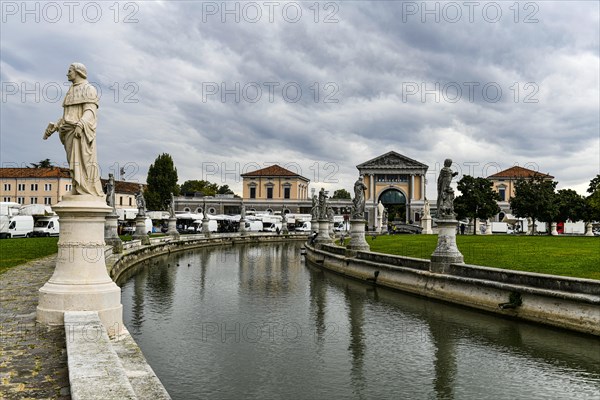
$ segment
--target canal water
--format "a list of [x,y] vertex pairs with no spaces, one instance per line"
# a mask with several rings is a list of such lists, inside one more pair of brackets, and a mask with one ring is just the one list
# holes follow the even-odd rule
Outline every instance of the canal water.
[[300,252],[300,244],[289,243],[277,245],[246,245],[190,251],[156,258],[121,283],[125,323],[152,367],[174,399],[574,399],[600,399],[600,342],[597,338],[512,320],[372,286],[323,271],[306,263]]

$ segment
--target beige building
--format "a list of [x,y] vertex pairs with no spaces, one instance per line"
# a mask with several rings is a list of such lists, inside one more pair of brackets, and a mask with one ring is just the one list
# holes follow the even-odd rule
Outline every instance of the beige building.
[[424,202],[426,195],[426,183],[425,176],[429,167],[424,164],[393,151],[384,154],[357,166],[360,175],[364,176],[364,182],[367,187],[366,196],[366,218],[369,227],[375,226],[377,217],[377,205],[380,200],[388,212],[388,220],[406,223],[412,222],[418,222],[423,214]]
[[509,201],[515,195],[515,182],[520,179],[531,179],[535,177],[541,177],[546,180],[551,180],[555,178],[553,176],[519,166],[515,166],[486,177],[493,183],[493,189],[499,194],[500,198],[498,202],[501,212],[498,216],[498,221],[502,221],[506,213],[511,213]]
[[22,205],[39,204],[52,206],[60,201],[64,195],[70,193],[72,189],[72,183],[68,169],[56,167],[49,168],[0,168],[0,198],[5,202],[15,202]]
[[273,165],[268,167],[241,175],[242,179],[243,193],[242,197],[245,201],[249,200],[274,201],[288,200],[292,201],[305,200],[309,199],[308,188],[310,180],[278,165]]

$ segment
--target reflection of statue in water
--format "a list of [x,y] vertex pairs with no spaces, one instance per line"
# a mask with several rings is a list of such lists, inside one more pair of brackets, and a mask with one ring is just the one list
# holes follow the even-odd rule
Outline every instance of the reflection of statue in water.
[[454,197],[454,192],[450,185],[453,177],[459,174],[457,172],[453,172],[450,167],[452,163],[452,159],[446,159],[444,162],[444,167],[441,169],[437,184],[438,195],[437,202],[437,207],[438,219],[454,219],[455,217],[453,205]]
[[138,216],[145,216],[146,214],[146,203],[145,199],[143,195],[143,186],[139,184],[139,191],[135,194],[136,199],[136,203],[138,210]]
[[64,146],[72,180],[72,194],[102,196],[103,192],[99,172],[96,147],[96,132],[98,101],[97,90],[86,80],[87,76],[86,66],[79,63],[72,63],[69,68],[67,75],[68,79],[72,84],[68,90],[63,103],[63,117],[55,123],[50,123],[45,130],[44,141],[54,133],[58,131],[61,142]]
[[175,218],[175,202],[174,195],[171,191],[170,196],[170,200],[169,207],[168,209],[170,218]]
[[313,195],[312,201],[312,205],[311,212],[312,220],[317,220],[319,215],[319,209],[317,195]]
[[107,182],[105,187],[106,197],[106,204],[114,209],[115,207],[115,184],[114,175],[111,173],[109,173],[109,178]]
[[367,188],[363,181],[363,176],[361,175],[355,183],[354,186],[354,194],[355,196],[353,200],[352,219],[364,219],[365,207],[365,196],[364,192],[368,189]]
[[319,193],[318,201],[319,207],[318,206],[319,212],[319,219],[322,220],[327,220],[327,196],[324,188],[321,188],[320,192]]

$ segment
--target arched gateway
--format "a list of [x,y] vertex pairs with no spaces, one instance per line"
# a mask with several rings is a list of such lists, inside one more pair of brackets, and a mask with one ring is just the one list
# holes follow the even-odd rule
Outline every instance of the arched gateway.
[[429,166],[393,151],[387,153],[358,165],[359,174],[364,175],[364,182],[367,187],[366,196],[366,213],[365,218],[370,229],[378,228],[377,205],[380,199],[388,211],[388,220],[401,222],[418,221],[418,215],[422,215],[426,196],[425,187],[425,176]]

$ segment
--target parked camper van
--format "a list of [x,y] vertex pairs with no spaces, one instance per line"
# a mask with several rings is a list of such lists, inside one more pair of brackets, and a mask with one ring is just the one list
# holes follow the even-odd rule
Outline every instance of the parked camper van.
[[2,215],[0,218],[0,238],[32,237],[33,231],[33,216],[26,216],[18,215],[10,216]]
[[36,220],[34,224],[33,231],[34,236],[59,236],[59,220],[58,216],[52,216],[50,217],[43,217]]

